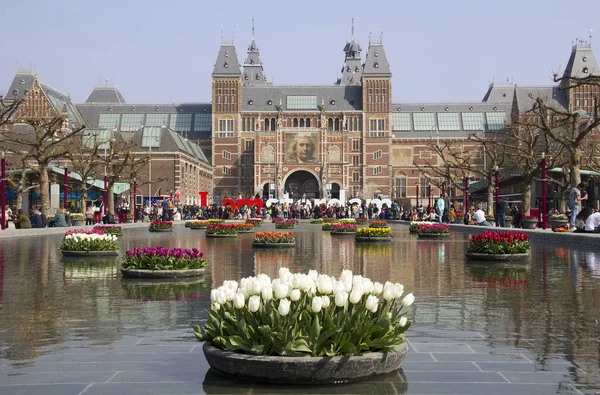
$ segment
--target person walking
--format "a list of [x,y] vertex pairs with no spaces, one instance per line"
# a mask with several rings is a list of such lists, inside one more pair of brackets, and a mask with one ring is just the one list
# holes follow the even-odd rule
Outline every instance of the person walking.
[[570,229],[573,230],[577,229],[576,224],[576,218],[580,210],[581,206],[583,200],[587,200],[588,196],[582,197],[581,192],[584,187],[583,183],[579,183],[577,186],[572,188],[569,194],[569,208],[571,209],[570,224]]

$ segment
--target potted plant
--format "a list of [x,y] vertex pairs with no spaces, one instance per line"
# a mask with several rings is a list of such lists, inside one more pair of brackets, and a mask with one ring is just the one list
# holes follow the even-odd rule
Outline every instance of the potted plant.
[[283,221],[277,222],[275,224],[275,228],[278,229],[291,229],[295,228],[298,221],[297,219],[288,219]]
[[156,247],[137,248],[126,251],[121,271],[124,276],[129,277],[158,278],[172,278],[198,276],[203,274],[206,261],[203,257],[203,253],[195,248],[192,249],[170,248],[160,246]]
[[329,217],[324,217],[326,218],[322,218],[322,219],[324,223],[329,223],[340,222],[337,219]]
[[278,278],[272,280],[265,274],[242,279],[240,283],[228,280],[220,287],[211,291],[211,307],[206,325],[193,327],[197,339],[205,342],[203,350],[211,368],[220,373],[252,380],[285,383],[335,383],[358,380],[399,369],[407,353],[407,347],[404,333],[412,323],[406,316],[406,308],[415,301],[412,293],[401,299],[405,287],[388,282],[384,285],[344,270],[338,279],[311,270],[308,274],[292,273],[286,268],[281,268]]
[[310,222],[312,224],[323,224],[323,220],[322,218],[318,218],[316,219],[311,219]]
[[184,227],[187,228],[189,228],[191,225],[192,220],[186,220],[184,223]]
[[258,227],[262,225],[262,219],[257,217],[252,217],[254,218],[248,218],[246,221],[246,223],[251,224],[255,227]]
[[433,224],[433,222],[425,221],[412,221],[409,225],[409,233],[417,233],[418,227],[421,225],[428,225]]
[[322,226],[322,230],[325,231],[331,231],[332,229],[332,225],[338,222],[323,222]]
[[254,225],[246,223],[238,223],[233,225],[237,228],[237,232],[240,233],[253,233],[254,231]]
[[388,242],[392,240],[392,235],[390,227],[382,228],[373,228],[369,227],[367,228],[357,228],[355,235],[355,240],[358,241],[381,242]]
[[251,246],[258,248],[278,248],[293,247],[295,244],[295,240],[292,232],[260,232],[256,233]]
[[339,219],[339,223],[348,224],[357,224],[356,220],[351,218],[350,218]]
[[228,238],[237,237],[238,233],[237,227],[233,224],[229,225],[223,224],[217,224],[213,225],[209,225],[206,230],[206,238]]
[[538,217],[534,216],[523,216],[522,221],[521,221],[523,229],[535,229],[537,226],[538,221]]
[[446,237],[450,235],[450,225],[433,223],[431,224],[423,224],[418,226],[417,230],[417,234],[419,238],[433,238]]
[[495,223],[495,216],[493,215],[485,214],[485,217],[486,221],[490,222],[491,225],[494,225]]
[[211,218],[208,220],[209,225],[220,224],[224,223],[224,221],[223,219]]
[[355,220],[357,224],[363,224],[369,222],[369,220],[367,218],[363,217],[359,217],[355,219]]
[[388,227],[388,225],[387,221],[383,220],[371,220],[369,226],[371,228],[383,228]]
[[205,220],[191,220],[193,221],[189,221],[189,229],[206,229],[209,225],[209,221]]
[[277,224],[285,221],[285,219],[281,217],[273,217],[272,219],[272,223]]
[[101,231],[105,233],[106,234],[121,236],[124,234],[123,230],[121,226],[101,225],[97,225],[92,229]]
[[101,231],[97,230],[74,229],[66,232],[62,242],[59,248],[62,252],[63,256],[102,256],[117,255],[119,250],[118,240],[116,236],[105,234]]
[[72,213],[71,215],[70,213],[70,218],[72,226],[82,226],[85,218],[84,214],[80,213]]
[[569,220],[567,216],[563,214],[554,214],[549,217],[550,224],[552,229],[562,227],[569,223]]
[[349,223],[342,222],[338,223],[335,223],[331,224],[332,229],[330,233],[333,235],[353,235],[355,234],[357,229],[357,225],[352,223]]
[[528,257],[530,253],[530,247],[529,236],[522,232],[506,231],[508,232],[486,231],[484,233],[471,236],[466,253],[467,259],[478,260],[484,260],[501,261],[521,259]]
[[151,232],[172,232],[173,230],[173,223],[169,221],[154,221],[150,223],[149,230]]
[[464,223],[465,213],[465,212],[456,211],[455,216],[454,223],[464,224],[462,223]]

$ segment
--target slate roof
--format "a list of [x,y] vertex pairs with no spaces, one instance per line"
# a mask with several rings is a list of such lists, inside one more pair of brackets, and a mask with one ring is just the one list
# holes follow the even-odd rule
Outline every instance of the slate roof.
[[239,63],[236,52],[235,47],[233,43],[223,42],[219,50],[212,74],[213,77],[220,76],[225,76],[229,77],[234,76],[240,76],[241,74]]
[[482,100],[483,102],[506,103],[512,103],[514,97],[515,85],[513,84],[501,84],[491,83],[487,92]]
[[44,84],[40,83],[41,88],[48,97],[53,106],[57,112],[61,113],[66,112],[69,119],[69,126],[72,128],[81,127],[79,126],[85,125],[85,121],[77,109],[75,104],[72,102],[71,97],[60,92]]
[[365,63],[363,67],[363,76],[385,76],[389,77],[392,75],[389,63],[387,59],[383,45],[382,41],[371,41],[366,56]]
[[94,89],[89,96],[86,101],[86,103],[125,103],[125,100],[121,94],[118,88],[112,87],[99,86],[94,88]]
[[[288,110],[294,112],[321,111],[321,106],[323,102],[327,112],[355,111],[362,111],[362,88],[359,86],[341,86],[337,85],[325,86],[303,86],[266,85],[262,86],[253,86],[245,87],[242,91],[242,111],[247,112],[274,112],[278,111],[278,106],[281,100],[284,111],[287,111],[287,96],[316,96],[317,109],[309,110]],[[267,104],[270,99],[271,104]],[[331,104],[333,100],[336,104]]]
[[252,40],[251,44],[249,45],[247,55],[243,67],[243,86],[254,85],[260,85],[266,83],[266,78],[264,72],[262,63],[260,59],[259,49],[256,45],[255,40]]
[[[174,152],[181,152],[197,159],[211,167],[211,163],[207,159],[200,147],[192,142],[184,138],[176,132],[168,128],[161,127],[159,146],[157,147],[153,147],[152,152],[159,152],[163,153]],[[143,131],[139,129],[132,137],[140,143],[131,151],[136,152],[149,152],[148,147],[141,147],[142,142],[142,138],[141,138]],[[153,128],[155,127],[146,127],[143,129]]]
[[560,89],[556,86],[516,86],[516,97],[519,113],[524,113],[532,108],[535,99],[539,97],[543,99],[548,105],[558,110],[564,110],[568,109],[568,99],[566,91]]
[[32,87],[36,77],[34,73],[28,72],[17,72],[12,82],[10,87],[6,93],[5,99],[10,101],[17,100],[22,100],[26,94]]
[[563,77],[566,78],[572,77],[579,78],[587,77],[591,75],[600,76],[600,69],[591,48],[591,44],[584,42],[580,42],[572,47],[571,55],[564,72]]

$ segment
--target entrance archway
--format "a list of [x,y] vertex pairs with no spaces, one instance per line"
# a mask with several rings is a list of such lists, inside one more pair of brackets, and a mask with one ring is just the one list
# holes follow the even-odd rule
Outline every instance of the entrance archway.
[[294,172],[286,179],[284,189],[290,194],[290,198],[294,200],[300,199],[304,197],[308,199],[313,198],[320,198],[320,189],[318,179],[308,171],[300,170]]
[[331,188],[331,198],[334,199],[340,199],[340,185],[337,183],[332,183]]

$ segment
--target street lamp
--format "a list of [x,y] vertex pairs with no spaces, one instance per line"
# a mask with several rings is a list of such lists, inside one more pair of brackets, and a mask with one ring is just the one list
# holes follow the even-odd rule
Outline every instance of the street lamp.
[[[158,147],[160,144],[160,133],[163,129],[161,128],[158,136],[154,135],[153,135],[148,143],[149,153],[149,161],[148,165],[149,165],[148,197],[148,202],[149,206],[152,206],[151,202],[152,192],[152,157],[151,159],[152,147],[153,143],[158,143]],[[142,126],[142,130],[144,133],[144,126]]]
[[416,184],[416,208],[418,208],[419,204],[419,181],[417,181]]
[[1,185],[0,189],[1,197],[1,229],[3,230],[7,228],[6,219],[6,180],[5,182],[6,176],[6,163],[5,154],[4,150],[1,154]]
[[542,188],[542,211],[541,215],[542,223],[542,229],[546,229],[547,197],[547,190],[546,169],[546,165],[545,152],[542,152],[541,156]]
[[63,186],[63,209],[67,210],[68,204],[68,169],[66,163],[64,167]]
[[499,199],[499,174],[498,167],[496,164],[495,169],[495,200],[496,204],[498,203]]
[[469,190],[468,192],[469,186],[469,177],[467,174],[464,179],[464,189],[465,187],[464,194],[464,205],[465,213],[468,211],[469,207],[469,195],[468,197]]
[[133,189],[133,206],[134,212],[133,216],[134,216],[133,222],[136,223],[137,221],[137,208],[136,204],[137,200],[137,186],[136,179],[134,176],[133,182],[134,180]]

